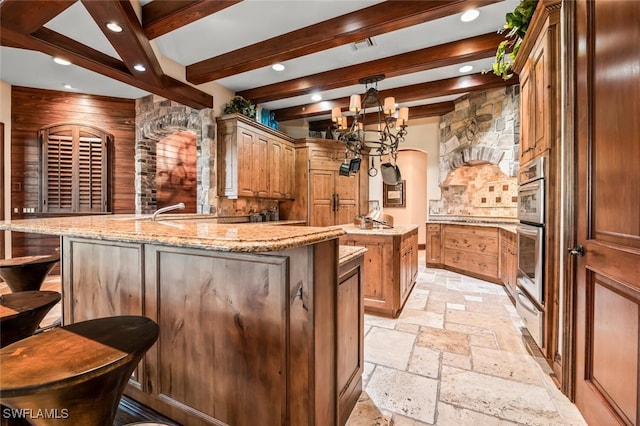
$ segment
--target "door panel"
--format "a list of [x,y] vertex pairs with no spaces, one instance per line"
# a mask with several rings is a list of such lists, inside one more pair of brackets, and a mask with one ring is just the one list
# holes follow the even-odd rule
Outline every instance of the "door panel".
[[638,424],[638,382],[640,291],[640,142],[640,127],[637,122],[640,105],[640,79],[637,74],[640,67],[640,25],[640,2],[633,0],[610,2],[602,0],[579,0],[576,5],[576,59],[577,73],[576,96],[577,205],[576,226],[577,243],[585,247],[585,256],[577,257],[575,298],[576,360],[575,397],[577,405],[590,425]]
[[333,201],[335,172],[326,170],[310,170],[309,176],[311,193],[310,194],[310,226],[329,226],[334,224],[334,208]]

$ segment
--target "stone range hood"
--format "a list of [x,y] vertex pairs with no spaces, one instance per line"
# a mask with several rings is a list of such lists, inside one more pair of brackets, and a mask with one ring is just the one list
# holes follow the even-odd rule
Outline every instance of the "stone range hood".
[[472,166],[486,164],[492,164],[499,165],[504,156],[504,152],[489,146],[474,146],[467,144],[455,149],[449,156],[449,169],[455,169],[461,166]]

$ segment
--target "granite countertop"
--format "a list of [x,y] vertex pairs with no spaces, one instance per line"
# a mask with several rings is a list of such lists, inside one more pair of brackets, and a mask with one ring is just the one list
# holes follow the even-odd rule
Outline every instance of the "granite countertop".
[[469,221],[459,220],[455,219],[449,220],[431,220],[431,217],[427,224],[446,224],[455,225],[470,226],[489,227],[493,227],[505,230],[512,233],[516,233],[516,229],[518,222],[500,222],[478,221],[473,220]]
[[0,222],[0,229],[22,232],[136,243],[146,243],[232,252],[263,252],[283,250],[333,239],[345,234],[343,230],[336,228],[298,226],[292,225],[288,226],[270,225],[266,222],[258,226],[254,223],[220,224],[202,219],[188,220],[183,217],[177,220],[162,218],[154,222],[149,216],[121,215],[100,216],[65,217],[19,220]]
[[359,246],[339,245],[339,265],[342,265],[364,254],[368,248]]
[[373,229],[362,229],[358,226],[352,225],[339,225],[331,227],[333,229],[341,229],[345,231],[349,234],[376,235],[403,235],[408,233],[420,227],[417,225],[396,225],[392,228],[386,228],[382,227],[378,228],[374,227]]

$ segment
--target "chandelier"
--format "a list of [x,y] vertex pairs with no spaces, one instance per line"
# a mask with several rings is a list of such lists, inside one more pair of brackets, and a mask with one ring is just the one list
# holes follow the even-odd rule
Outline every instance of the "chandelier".
[[341,166],[339,171],[341,175],[348,176],[359,171],[362,156],[371,156],[371,164],[368,170],[369,176],[374,177],[378,173],[374,163],[374,157],[388,157],[390,162],[381,163],[380,168],[383,180],[387,185],[396,185],[402,179],[396,162],[398,153],[398,147],[407,133],[408,119],[408,107],[403,107],[396,111],[395,98],[387,97],[381,102],[377,88],[377,83],[385,78],[383,74],[360,79],[359,83],[365,85],[365,95],[351,95],[349,110],[353,115],[353,119],[350,125],[339,107],[333,107],[332,112],[332,119],[336,131],[338,135],[337,139],[345,145],[345,160]]

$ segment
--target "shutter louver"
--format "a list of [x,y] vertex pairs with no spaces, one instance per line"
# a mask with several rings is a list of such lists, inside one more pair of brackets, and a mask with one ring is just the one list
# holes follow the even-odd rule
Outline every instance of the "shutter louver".
[[106,166],[109,135],[104,132],[86,126],[72,125],[59,125],[41,131],[42,139],[43,170],[42,191],[42,211],[55,213],[94,212],[107,212],[107,180]]

